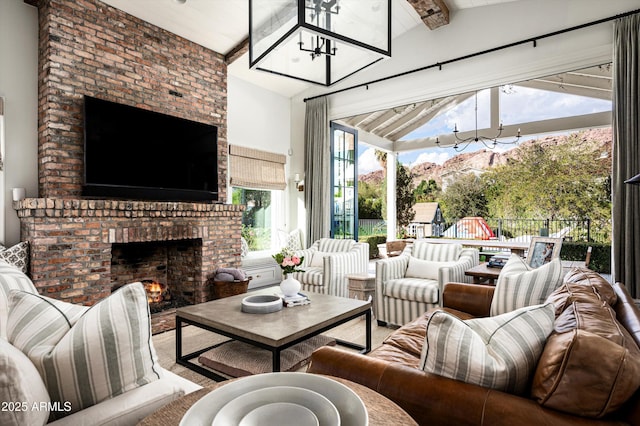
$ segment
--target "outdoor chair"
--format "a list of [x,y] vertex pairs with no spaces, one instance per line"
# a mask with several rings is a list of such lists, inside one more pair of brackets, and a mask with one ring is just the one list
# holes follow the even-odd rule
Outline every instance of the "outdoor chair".
[[299,256],[304,256],[304,260],[300,267],[304,272],[295,272],[293,277],[301,282],[302,290],[344,297],[348,297],[348,283],[347,274],[363,274],[367,273],[369,258],[369,245],[365,243],[359,243],[354,240],[322,238],[313,244],[310,248],[295,252]]
[[430,309],[441,305],[443,289],[447,282],[456,282],[471,283],[471,277],[465,275],[465,271],[479,264],[479,250],[474,248],[464,248],[459,244],[445,244],[431,243],[424,241],[415,241],[412,246],[408,246],[403,254],[396,257],[376,261],[376,308],[378,324],[404,325]]

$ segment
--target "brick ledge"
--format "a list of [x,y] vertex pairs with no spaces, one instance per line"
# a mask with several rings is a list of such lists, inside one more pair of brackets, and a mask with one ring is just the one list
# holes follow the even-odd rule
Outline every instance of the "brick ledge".
[[13,202],[13,208],[17,211],[18,217],[161,217],[204,217],[212,215],[218,215],[222,212],[234,212],[243,211],[245,206],[239,205],[216,203],[178,202],[152,201],[118,200],[84,199],[54,198],[27,198],[23,200]]

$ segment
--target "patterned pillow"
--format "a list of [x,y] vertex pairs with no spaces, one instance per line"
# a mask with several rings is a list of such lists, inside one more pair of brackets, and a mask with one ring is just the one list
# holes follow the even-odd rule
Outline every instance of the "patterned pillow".
[[0,259],[19,269],[24,273],[28,273],[29,251],[29,244],[26,242],[21,242],[9,248],[4,248],[6,247],[0,245]]
[[243,258],[247,256],[249,252],[249,247],[247,242],[245,238],[243,237],[241,237],[241,258]]
[[161,377],[160,369],[151,340],[150,321],[146,294],[142,283],[133,283],[122,287],[108,297],[90,308],[82,307],[20,291],[12,291],[7,331],[10,342],[27,354],[42,376],[52,401],[72,406],[70,411],[53,413],[63,416],[96,404],[102,401],[152,382]]
[[492,316],[509,312],[522,307],[544,303],[549,295],[562,284],[563,270],[561,261],[558,257],[540,267],[533,269],[527,265],[523,259],[514,254],[509,259],[500,273],[496,285],[490,311]]
[[519,309],[499,316],[473,319],[463,321],[451,314],[443,311],[435,311],[429,319],[420,364],[423,370],[445,377],[511,393],[522,394],[526,392],[547,338],[552,331],[555,317],[553,304],[549,303]]
[[301,232],[298,228],[289,233],[286,237],[285,243],[284,244],[284,248],[294,251],[303,250],[301,239],[302,240]]
[[7,329],[7,320],[9,308],[9,294],[11,290],[21,290],[37,294],[37,291],[30,278],[19,270],[4,261],[0,260],[0,338],[7,339],[6,327]]

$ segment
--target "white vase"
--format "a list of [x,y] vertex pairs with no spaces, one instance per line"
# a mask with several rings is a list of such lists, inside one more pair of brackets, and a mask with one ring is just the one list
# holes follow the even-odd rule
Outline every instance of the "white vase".
[[293,296],[297,295],[301,288],[301,283],[293,277],[293,274],[286,274],[285,279],[281,282],[280,287],[282,293],[286,296]]

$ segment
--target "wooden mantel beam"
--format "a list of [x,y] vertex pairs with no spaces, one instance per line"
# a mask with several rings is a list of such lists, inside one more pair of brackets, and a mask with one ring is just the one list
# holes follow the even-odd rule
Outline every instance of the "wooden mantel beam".
[[429,29],[433,30],[439,27],[449,24],[449,10],[443,0],[407,0],[417,12],[422,20]]

